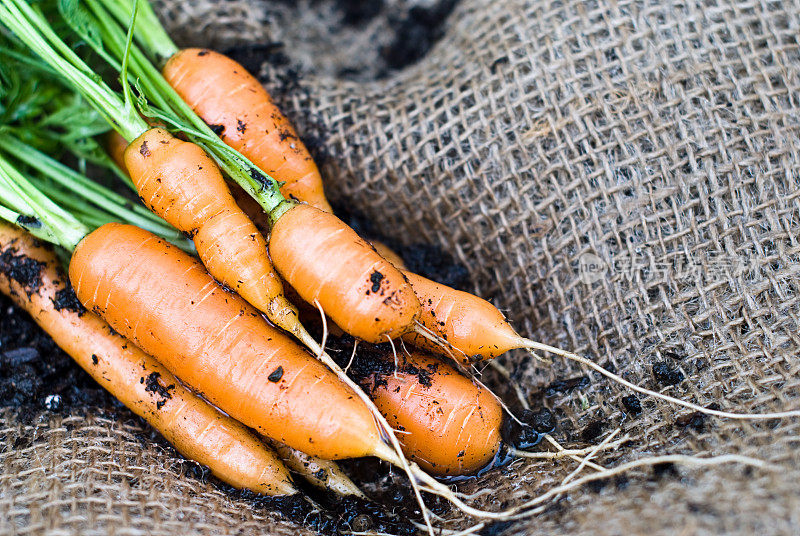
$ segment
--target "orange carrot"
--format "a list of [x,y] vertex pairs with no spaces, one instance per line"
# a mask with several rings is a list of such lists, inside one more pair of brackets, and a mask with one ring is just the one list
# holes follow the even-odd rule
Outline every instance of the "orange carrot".
[[124,156],[125,151],[129,145],[127,140],[114,130],[113,130],[105,135],[105,145],[107,153],[122,171],[127,172]]
[[528,347],[528,341],[516,333],[499,310],[487,301],[472,294],[454,289],[409,271],[400,256],[386,245],[378,241],[371,241],[374,248],[385,258],[391,261],[407,278],[420,301],[422,308],[419,323],[444,341],[439,343],[422,336],[417,332],[404,334],[403,339],[411,344],[449,357],[453,357],[466,364],[494,358],[511,349]]
[[422,305],[421,323],[429,330],[447,342],[439,344],[416,333],[407,333],[403,338],[414,346],[421,347],[459,360],[466,364],[496,357],[511,349],[527,347],[526,339],[517,334],[498,309],[489,302],[467,292],[459,291],[405,270],[405,275],[411,284]]
[[[271,224],[268,217],[258,203],[242,189],[235,185],[231,185],[231,192],[238,205],[251,219],[259,230],[266,234],[270,232]],[[290,302],[296,305],[299,317],[304,325],[314,324],[318,326],[320,319],[319,309],[304,300],[298,291],[284,280],[284,292]],[[405,269],[402,259],[386,245],[376,240],[366,242],[385,259],[398,269]],[[327,325],[329,333],[335,336],[340,336],[344,331],[332,320],[328,320]]]
[[382,441],[371,414],[362,401],[331,372],[283,334],[267,324],[254,309],[236,295],[223,290],[196,260],[152,234],[132,226],[110,223],[85,236],[75,250],[70,265],[70,277],[78,297],[85,306],[103,316],[112,327],[159,360],[173,373],[235,419],[271,438],[312,455],[327,459],[380,455],[391,458],[393,453]]
[[[487,465],[499,450],[501,438],[502,407],[491,393],[460,374],[450,366],[434,358],[416,352],[401,357],[397,370],[374,372],[363,377],[362,384],[390,424],[399,431],[398,437],[407,456],[429,472],[440,475],[462,475],[472,473]],[[390,362],[394,356],[388,356]]]
[[420,310],[420,304],[404,275],[340,220],[334,216],[308,205],[297,205],[285,212],[273,227],[269,243],[270,256],[282,277],[310,304],[318,303],[337,325],[349,334],[368,342],[379,343],[415,330]]
[[233,486],[271,495],[296,493],[286,468],[269,449],[241,424],[223,414],[181,385],[173,375],[154,359],[117,334],[99,317],[80,308],[55,306],[71,292],[54,251],[43,246],[24,231],[0,222],[0,253],[8,260],[14,259],[18,262],[23,259],[38,272],[27,281],[20,279],[0,261],[0,291],[8,295],[36,321],[54,340],[66,352],[99,383],[135,413],[145,419],[184,455],[209,467],[214,475]]
[[315,163],[289,121],[279,110],[258,80],[232,59],[208,49],[184,49],[172,55],[162,71],[164,77],[188,105],[208,124],[215,130],[224,142],[238,151],[270,176],[285,183],[280,191],[286,198],[306,202],[326,212],[333,212],[324,195],[321,176]]

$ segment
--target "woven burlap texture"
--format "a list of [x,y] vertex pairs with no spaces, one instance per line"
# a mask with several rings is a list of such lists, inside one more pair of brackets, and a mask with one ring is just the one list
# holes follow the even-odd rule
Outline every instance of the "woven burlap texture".
[[[462,0],[448,21],[444,38],[419,63],[378,82],[358,83],[314,75],[314,61],[332,63],[331,43],[298,45],[297,55],[311,71],[297,84],[280,67],[262,66],[266,84],[312,144],[324,170],[329,198],[370,218],[378,230],[402,241],[441,244],[469,269],[475,291],[495,301],[524,335],[583,354],[613,368],[631,381],[706,405],[716,403],[726,410],[761,412],[800,409],[798,267],[800,224],[800,3],[786,1],[580,1]],[[646,470],[602,487],[578,490],[534,518],[504,527],[502,534],[800,534],[800,441],[798,420],[745,422],[710,419],[697,428],[682,425],[684,411],[643,398],[643,414],[626,416],[620,398],[630,393],[578,366],[558,361],[549,367],[516,352],[506,358],[526,392],[535,396],[556,379],[589,374],[589,387],[545,398],[559,418],[560,439],[577,445],[588,425],[600,421],[605,432],[619,426],[634,439],[631,445],[596,460],[607,465],[655,454],[747,454],[781,465],[782,471],[678,468],[659,477]],[[302,530],[222,494],[212,485],[182,475],[185,467],[170,450],[137,439],[143,430],[136,420],[90,413],[23,424],[11,412],[0,416],[0,533],[21,534],[170,534],[294,533]],[[257,3],[171,0],[161,7],[171,31],[185,44],[225,46],[281,39],[289,46],[322,34],[307,15],[318,2],[302,1],[295,6],[299,22],[269,23],[271,11],[293,7]],[[559,481],[575,465],[525,461],[466,485],[464,490],[494,489],[475,503],[494,508],[538,494]],[[678,385],[664,387],[654,369],[664,364],[686,376]]]

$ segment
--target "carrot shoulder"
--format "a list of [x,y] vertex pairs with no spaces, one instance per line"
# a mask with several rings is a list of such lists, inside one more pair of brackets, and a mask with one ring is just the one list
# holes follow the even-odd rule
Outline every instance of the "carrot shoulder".
[[113,332],[103,320],[88,311],[56,307],[58,296],[71,291],[66,287],[66,279],[52,250],[42,246],[23,231],[0,222],[0,252],[8,259],[25,259],[40,270],[33,281],[20,281],[0,263],[0,291],[8,295],[34,319],[52,338],[64,350],[99,383],[135,413],[145,419],[183,454],[209,467],[218,478],[234,486],[265,494],[290,494],[295,492],[287,471],[276,455],[241,424],[226,416],[181,385],[169,371],[122,336]]
[[160,361],[173,373],[231,416],[265,435],[311,455],[332,459],[366,456],[381,451],[383,445],[371,414],[362,401],[331,372],[286,336],[266,323],[258,313],[238,296],[222,289],[197,261],[152,234],[132,226],[111,223],[103,226],[86,237],[75,250],[70,265],[70,277],[78,297],[85,306],[103,316],[110,325]]
[[173,55],[162,70],[164,77],[187,104],[208,124],[217,131],[221,139],[275,179],[284,182],[280,192],[287,198],[305,202],[327,212],[333,212],[324,195],[321,176],[316,165],[288,119],[282,114],[258,80],[232,59],[208,49],[184,49]]

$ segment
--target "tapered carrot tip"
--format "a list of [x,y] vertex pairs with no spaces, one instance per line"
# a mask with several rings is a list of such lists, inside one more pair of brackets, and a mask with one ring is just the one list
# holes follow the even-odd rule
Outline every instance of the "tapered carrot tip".
[[212,127],[226,144],[237,150],[270,176],[284,183],[280,192],[288,199],[294,199],[308,203],[326,212],[333,212],[323,192],[323,184],[318,168],[287,117],[280,111],[260,82],[241,65],[230,58],[211,50],[188,48],[180,51],[171,57],[162,71],[164,77],[186,103],[208,124]]
[[441,340],[436,342],[417,333],[404,334],[404,340],[415,346],[427,349],[455,359],[467,364],[496,357],[512,349],[524,347],[525,343],[506,320],[501,312],[489,302],[472,294],[448,287],[408,271],[404,271],[422,305],[421,324],[431,333]]
[[407,456],[429,472],[438,475],[462,475],[472,473],[487,465],[498,451],[501,439],[502,408],[492,394],[438,359],[415,352],[402,358],[397,372],[377,372],[365,378],[362,384],[392,427],[401,431],[398,437]]
[[310,304],[318,303],[337,325],[346,332],[367,342],[380,343],[413,330],[421,309],[419,301],[404,275],[338,218],[309,205],[296,205],[280,217],[273,228],[269,243],[270,254],[278,273]]

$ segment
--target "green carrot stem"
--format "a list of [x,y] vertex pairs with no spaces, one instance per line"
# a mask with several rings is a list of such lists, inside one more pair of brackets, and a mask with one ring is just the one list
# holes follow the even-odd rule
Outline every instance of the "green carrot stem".
[[118,216],[132,224],[151,230],[158,229],[160,235],[178,238],[181,234],[160,218],[141,205],[132,203],[127,199],[81,174],[38,150],[18,140],[11,136],[0,133],[0,148],[12,156],[30,166],[73,193],[84,198],[96,206]]
[[[0,180],[4,185],[5,190],[14,194],[5,198],[16,205],[11,208],[21,213],[25,213],[38,219],[44,228],[41,235],[34,233],[38,237],[61,246],[71,251],[75,248],[80,240],[89,233],[90,229],[43,194],[13,166],[4,158],[0,155]],[[31,231],[38,230],[38,226],[22,226]]]
[[149,128],[147,124],[138,114],[134,107],[123,102],[60,38],[52,29],[42,14],[34,9],[23,0],[2,0],[0,11],[0,20],[24,43],[64,78],[69,81],[104,118],[128,141],[134,140]]
[[[167,33],[151,6],[147,0],[138,0],[139,11],[134,29],[134,36],[147,53],[151,55],[151,60],[160,67],[179,50]],[[120,24],[126,24],[131,14],[131,2],[127,0],[100,0],[104,8],[113,15]]]
[[[116,218],[105,211],[93,206],[80,197],[76,197],[69,192],[57,187],[51,185],[46,191],[49,198],[66,210],[84,224],[93,229],[112,221],[120,221]],[[32,179],[32,183],[38,187],[41,191],[45,185],[40,181]]]

